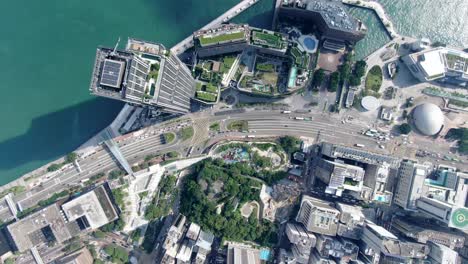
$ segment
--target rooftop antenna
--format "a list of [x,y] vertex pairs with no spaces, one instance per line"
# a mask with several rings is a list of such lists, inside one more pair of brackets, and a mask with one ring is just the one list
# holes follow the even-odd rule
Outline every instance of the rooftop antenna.
[[119,37],[115,46],[112,52],[112,55],[115,55],[116,53],[117,48],[120,42],[120,37]]

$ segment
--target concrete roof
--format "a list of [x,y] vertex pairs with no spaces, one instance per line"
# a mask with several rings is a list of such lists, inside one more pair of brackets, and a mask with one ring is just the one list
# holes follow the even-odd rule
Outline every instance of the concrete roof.
[[446,73],[445,72],[445,65],[442,57],[441,50],[437,49],[425,53],[421,55],[420,56],[420,64],[423,70],[426,72],[427,76],[435,76]]
[[372,111],[376,109],[380,106],[380,102],[379,101],[376,97],[372,96],[365,96],[361,101],[361,103],[362,107],[369,111]]
[[117,213],[105,189],[104,184],[92,190],[62,205],[62,208],[69,221],[74,221],[81,217],[86,217],[88,223],[91,229],[95,229],[100,227],[118,218]]
[[427,103],[419,105],[413,110],[412,116],[417,129],[422,133],[429,136],[438,133],[444,123],[444,116],[442,112],[439,107],[433,104]]
[[[71,238],[73,234],[69,230],[68,225],[61,214],[57,205],[53,204],[38,211],[16,222],[9,225],[7,229],[10,234],[13,241],[17,247],[18,251],[22,252],[34,246],[45,243],[49,240],[54,240],[59,243],[61,243]],[[45,237],[44,233],[49,233],[49,238]]]

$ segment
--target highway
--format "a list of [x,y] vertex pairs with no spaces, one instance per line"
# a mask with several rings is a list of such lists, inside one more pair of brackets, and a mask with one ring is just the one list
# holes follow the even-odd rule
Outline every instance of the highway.
[[[241,2],[236,5],[200,29],[201,30],[205,30],[216,26],[222,23],[230,20],[240,14],[251,6],[252,6],[260,0],[241,0]],[[182,53],[186,50],[194,46],[192,34],[171,48],[171,52],[173,52],[178,55]]]
[[[143,129],[130,135],[115,139],[119,146],[122,153],[131,164],[141,160],[149,154],[161,154],[171,151],[177,151],[185,156],[188,147],[193,147],[192,156],[203,154],[207,147],[219,141],[228,140],[245,139],[247,135],[255,135],[257,139],[263,137],[269,137],[287,135],[302,136],[315,139],[320,132],[319,140],[352,146],[357,143],[365,145],[366,150],[390,155],[389,147],[380,150],[379,145],[389,146],[395,142],[379,142],[374,138],[361,135],[367,127],[359,124],[349,123],[344,124],[334,116],[320,113],[300,113],[283,114],[276,110],[255,110],[251,109],[244,112],[221,111],[216,114],[208,111],[195,113],[149,127]],[[62,173],[27,192],[13,197],[14,202],[21,205],[23,210],[33,206],[39,201],[46,199],[53,194],[69,188],[70,186],[79,184],[83,180],[101,172],[107,172],[117,168],[118,164],[107,149],[99,146],[94,154],[79,160],[83,172],[79,173],[75,168],[67,169]],[[184,126],[192,125],[194,129],[194,135],[191,140],[182,141],[177,139],[166,145],[162,140],[162,134],[169,131],[175,131]],[[236,120],[247,120],[249,129],[247,133],[227,131],[228,124]],[[221,129],[220,133],[209,132],[209,126],[214,122],[219,122]],[[7,219],[11,214],[6,206],[0,209],[0,219]],[[309,118],[311,121],[301,120],[296,120],[295,117]],[[175,123],[178,119],[180,123]]]

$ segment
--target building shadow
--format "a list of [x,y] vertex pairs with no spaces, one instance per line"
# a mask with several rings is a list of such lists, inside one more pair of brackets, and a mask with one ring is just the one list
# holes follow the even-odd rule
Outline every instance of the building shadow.
[[6,140],[0,143],[0,170],[9,170],[15,168],[32,161],[43,161],[43,163],[53,160],[74,150],[111,123],[123,107],[123,103],[117,101],[100,98],[94,98],[94,99],[54,112],[35,118],[31,122],[29,129],[23,134]]

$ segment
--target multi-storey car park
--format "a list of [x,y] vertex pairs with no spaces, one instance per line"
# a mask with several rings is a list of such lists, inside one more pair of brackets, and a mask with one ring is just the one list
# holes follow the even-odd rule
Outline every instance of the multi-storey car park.
[[164,46],[160,44],[133,39],[129,39],[127,44],[126,51],[122,51],[108,48],[98,48],[90,88],[91,93],[96,95],[124,101],[131,104],[149,106],[160,109],[165,112],[176,113],[186,113],[190,111],[190,101],[195,92],[195,81],[186,65],[182,63],[178,57],[172,54]]

